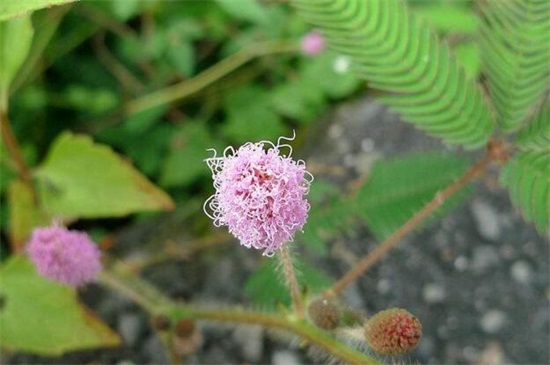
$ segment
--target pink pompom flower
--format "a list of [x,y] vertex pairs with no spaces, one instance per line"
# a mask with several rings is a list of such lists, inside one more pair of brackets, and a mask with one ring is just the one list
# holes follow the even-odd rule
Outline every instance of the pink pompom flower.
[[313,31],[308,33],[302,38],[301,45],[301,50],[303,54],[311,56],[316,55],[320,53],[324,50],[325,46],[325,41],[323,36],[319,32]]
[[86,233],[67,229],[54,224],[52,227],[38,228],[33,231],[31,238],[27,245],[27,253],[40,275],[62,284],[74,287],[78,287],[95,280],[102,267],[100,260],[101,254],[99,249]]
[[[303,160],[294,161],[291,157],[292,149],[289,144],[281,144],[281,140],[292,140],[292,139],[280,137],[276,145],[268,141],[245,144],[235,151],[231,146],[225,149],[222,157],[217,157],[215,149],[213,157],[205,159],[211,171],[216,191],[205,203],[204,208],[205,212],[214,222],[215,227],[227,226],[229,230],[245,247],[264,250],[263,255],[272,256],[285,242],[291,242],[295,233],[302,228],[307,219],[309,204],[305,197],[308,193],[313,177],[306,169]],[[287,156],[281,154],[281,148],[290,148]]]

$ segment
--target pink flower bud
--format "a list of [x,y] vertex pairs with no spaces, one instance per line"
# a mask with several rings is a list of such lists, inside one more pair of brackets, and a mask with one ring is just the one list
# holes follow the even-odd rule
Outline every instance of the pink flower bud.
[[303,54],[311,56],[316,55],[320,53],[324,50],[325,46],[325,41],[322,35],[318,32],[312,31],[307,34],[302,38],[301,45],[301,50]]
[[369,346],[375,351],[381,354],[388,355],[396,355],[405,353],[411,351],[418,343],[422,335],[422,327],[419,319],[406,310],[398,308],[383,310],[372,317],[367,321],[364,327],[365,338]]
[[[264,250],[264,255],[270,256],[286,242],[292,241],[295,233],[302,228],[307,219],[309,204],[305,198],[313,177],[305,169],[305,164],[302,160],[294,161],[290,156],[292,151],[289,145],[281,144],[281,137],[276,145],[270,142],[246,143],[236,151],[229,147],[224,151],[224,157],[216,157],[216,153],[206,161],[211,170],[216,192],[205,202],[204,209],[206,214],[213,219],[215,226],[227,226],[232,234],[246,247]],[[288,147],[290,151],[287,157],[280,154],[281,147]]]
[[27,253],[37,269],[39,274],[59,283],[74,287],[78,287],[95,280],[102,267],[100,260],[101,253],[97,246],[92,241],[86,233],[67,229],[54,225],[55,226],[44,228],[38,228],[33,231],[32,236],[27,245]]

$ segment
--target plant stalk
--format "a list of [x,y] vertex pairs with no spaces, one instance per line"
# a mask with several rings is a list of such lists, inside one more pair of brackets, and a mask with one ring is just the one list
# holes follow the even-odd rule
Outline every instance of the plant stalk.
[[450,197],[456,193],[468,183],[475,178],[496,158],[490,149],[484,157],[471,167],[457,180],[442,191],[435,194],[432,200],[416,213],[395,232],[362,259],[347,273],[330,288],[324,292],[324,296],[328,299],[339,296],[345,288],[360,277],[364,273],[380,260],[393,248],[401,241],[403,237],[415,229]]
[[174,323],[181,319],[187,318],[195,320],[206,320],[218,322],[227,322],[239,324],[254,324],[282,330],[299,336],[311,344],[320,348],[346,363],[355,364],[380,365],[379,361],[350,347],[346,344],[338,340],[332,335],[302,320],[275,313],[265,313],[245,310],[241,308],[207,308],[203,305],[194,305],[183,303],[176,303],[157,291],[155,288],[138,277],[125,265],[120,262],[105,268],[100,276],[100,283],[127,297],[148,312],[151,316],[162,315],[167,316]]
[[225,76],[256,57],[279,53],[289,52],[298,49],[294,43],[280,41],[258,44],[238,52],[222,60],[193,78],[146,95],[129,102],[124,109],[126,115],[130,115],[155,107],[177,101],[195,93],[219,79]]
[[300,294],[299,286],[297,281],[290,251],[287,245],[283,245],[283,247],[279,251],[279,257],[281,261],[283,267],[283,271],[285,276],[285,283],[289,289],[291,296],[293,306],[298,319],[304,319],[304,308],[301,295]]
[[35,196],[35,192],[32,184],[32,180],[30,170],[26,164],[19,144],[14,134],[9,120],[7,114],[7,108],[3,108],[0,111],[0,118],[1,130],[2,138],[13,160],[16,169],[19,176],[24,182],[30,186],[32,191]]

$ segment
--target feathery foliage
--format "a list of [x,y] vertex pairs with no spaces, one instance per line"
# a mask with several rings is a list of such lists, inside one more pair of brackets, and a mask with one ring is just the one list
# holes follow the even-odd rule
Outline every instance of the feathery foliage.
[[443,138],[446,142],[473,147],[479,146],[486,142],[493,128],[487,105],[483,99],[481,90],[474,80],[469,79],[454,55],[450,53],[448,45],[438,40],[434,32],[418,18],[400,1],[394,0],[374,1],[352,0],[323,0],[319,1],[293,0],[292,4],[298,9],[305,19],[321,30],[334,50],[351,57],[355,70],[368,81],[370,87],[390,92],[382,100],[402,115],[403,119],[413,123],[430,134]]
[[550,104],[546,103],[544,107],[540,109],[536,117],[519,135],[517,139],[517,144],[520,150],[504,167],[501,176],[501,183],[508,188],[513,203],[521,208],[524,214],[524,218],[529,221],[534,221],[539,231],[544,231],[548,228],[550,217]]
[[498,123],[506,130],[513,130],[519,127],[549,85],[550,73],[550,0],[490,0],[481,4],[482,21],[480,29],[480,44],[482,48],[482,60],[484,71],[488,78],[490,93],[497,115]]

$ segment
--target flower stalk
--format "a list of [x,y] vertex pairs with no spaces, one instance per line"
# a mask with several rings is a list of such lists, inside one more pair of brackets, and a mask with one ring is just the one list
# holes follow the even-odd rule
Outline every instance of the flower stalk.
[[303,319],[305,314],[304,309],[302,298],[300,294],[299,286],[297,281],[293,264],[292,259],[288,245],[284,245],[280,250],[278,255],[281,261],[285,278],[285,283],[289,289],[291,295],[292,303],[293,307],[298,319]]

